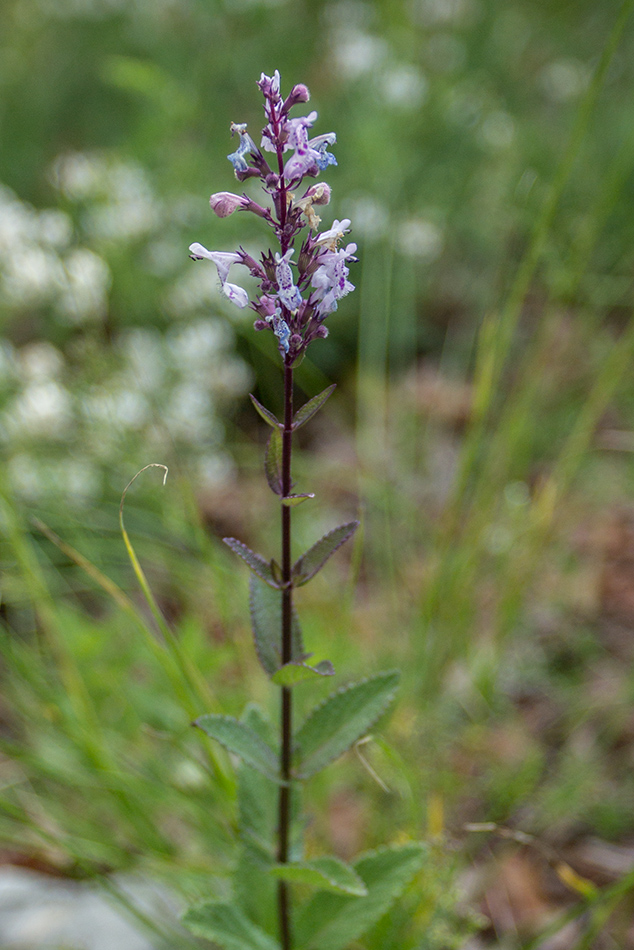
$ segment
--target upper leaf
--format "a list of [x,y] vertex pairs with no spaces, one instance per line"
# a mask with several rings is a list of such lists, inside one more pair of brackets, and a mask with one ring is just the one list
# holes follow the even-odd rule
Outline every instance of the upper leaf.
[[292,494],[282,497],[281,501],[283,505],[290,507],[294,507],[302,503],[307,500],[313,499],[315,497],[314,493],[302,493],[298,494]]
[[242,722],[232,717],[215,714],[207,714],[200,717],[195,721],[194,725],[202,729],[207,735],[221,743],[228,751],[237,755],[248,765],[256,769],[268,778],[279,783],[279,770],[277,758],[271,747],[253,730]]
[[299,863],[276,865],[269,872],[278,878],[294,883],[301,883],[310,885],[321,890],[326,890],[356,896],[365,896],[368,892],[365,883],[353,869],[338,858],[330,856],[326,856]]
[[248,919],[239,908],[232,904],[211,902],[188,910],[182,919],[183,924],[196,935],[212,941],[226,950],[279,950],[279,943]]
[[368,894],[362,898],[324,892],[318,893],[300,910],[295,923],[295,945],[298,950],[345,950],[352,941],[356,940],[382,917],[404,890],[424,862],[426,850],[422,844],[413,843],[396,848],[386,848],[366,854],[354,862],[353,868],[364,883]]
[[[250,611],[256,651],[262,666],[269,675],[273,675],[281,666],[282,606],[282,592],[260,583],[255,577],[250,577]],[[297,616],[293,610],[292,629],[292,656],[295,660],[304,654],[301,630]]]
[[359,739],[365,735],[394,698],[400,674],[394,671],[380,674],[344,688],[332,694],[312,711],[295,736],[296,758],[295,775],[300,778],[307,778],[315,774],[348,749]]
[[281,686],[290,687],[304,681],[316,677],[331,676],[335,674],[335,670],[330,660],[325,660],[321,661],[314,666],[310,666],[304,660],[295,660],[282,666],[276,671],[272,677],[272,681],[276,684]]
[[267,409],[257,400],[253,394],[249,394],[251,400],[257,412],[268,424],[274,428],[282,428],[282,424],[271,411]]
[[332,384],[319,394],[311,399],[298,410],[294,417],[293,424],[293,429],[297,429],[305,424],[323,405],[334,391],[336,384]]
[[277,428],[272,431],[266,448],[264,465],[267,481],[272,491],[276,494],[281,495],[283,491],[282,484],[282,462],[283,442],[280,430]]
[[297,560],[292,569],[293,587],[301,586],[306,583],[319,571],[334,552],[352,535],[359,525],[358,520],[339,526],[326,534],[302,556]]
[[272,568],[270,563],[250,549],[247,545],[234,538],[224,538],[223,542],[229,546],[235,553],[243,559],[250,569],[268,585],[273,588],[278,589],[278,584],[274,576]]

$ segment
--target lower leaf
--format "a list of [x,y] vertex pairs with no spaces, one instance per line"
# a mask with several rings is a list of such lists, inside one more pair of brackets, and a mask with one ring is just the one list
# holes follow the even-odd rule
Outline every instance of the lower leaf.
[[367,896],[357,897],[325,892],[318,893],[303,907],[298,916],[295,928],[296,950],[345,950],[352,941],[356,940],[379,920],[391,907],[423,865],[426,854],[425,846],[417,842],[399,847],[381,849],[364,855],[354,863],[353,868],[367,888]]
[[321,890],[325,890],[355,896],[366,896],[368,892],[365,883],[351,867],[339,859],[331,856],[326,856],[299,863],[276,865],[270,869],[269,873],[280,879],[293,883],[307,884]]
[[213,902],[188,910],[182,919],[183,924],[195,935],[212,941],[226,950],[279,950],[279,943],[249,920],[237,906],[230,904]]

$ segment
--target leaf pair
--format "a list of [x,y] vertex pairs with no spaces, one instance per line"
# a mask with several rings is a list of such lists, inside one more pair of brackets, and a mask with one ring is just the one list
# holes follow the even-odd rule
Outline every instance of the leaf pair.
[[[357,520],[339,526],[326,534],[298,559],[292,568],[292,586],[301,586],[314,577],[341,545],[352,536],[359,525]],[[238,539],[227,537],[222,540],[246,563],[248,567],[270,587],[280,589],[282,585],[279,565],[274,561],[267,561]]]
[[[317,773],[349,749],[372,728],[394,697],[399,679],[398,671],[379,674],[336,691],[312,711],[294,736],[294,778],[305,779]],[[202,715],[195,724],[209,736],[219,742],[230,752],[240,757],[245,764],[255,769],[271,780],[280,783],[278,759],[271,745],[249,725],[231,717],[214,714]]]
[[[292,424],[292,429],[295,430],[306,424],[319,410],[325,403],[336,388],[336,384],[332,384],[316,396],[312,398],[296,412]],[[273,428],[279,430],[283,429],[283,425],[271,411],[267,409],[250,393],[250,398],[256,410],[263,420]]]
[[[385,848],[363,855],[354,863],[349,880],[359,880],[362,896],[322,890],[302,907],[295,924],[295,945],[298,950],[343,950],[376,923],[389,909],[423,865],[426,852],[422,844],[412,843],[395,848]],[[209,903],[187,911],[182,922],[195,934],[213,941],[226,950],[280,950],[277,942],[254,923],[235,904]],[[346,873],[339,868],[335,871],[332,860],[326,858],[294,866],[288,866],[278,874],[288,880],[304,875],[304,882],[309,883],[306,872],[322,866],[325,876]]]

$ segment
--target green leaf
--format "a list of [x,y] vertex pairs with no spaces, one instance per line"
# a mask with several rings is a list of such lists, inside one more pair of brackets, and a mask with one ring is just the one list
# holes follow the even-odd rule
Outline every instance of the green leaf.
[[[238,770],[237,794],[238,812],[238,826],[241,837],[246,841],[252,842],[272,856],[277,822],[278,788],[253,768],[241,765]],[[245,709],[241,719],[245,726],[252,730],[270,747],[274,746],[275,740],[270,723],[265,718],[260,708],[254,704],[249,704]]]
[[293,429],[297,429],[305,424],[315,415],[324,404],[336,388],[336,384],[332,384],[319,394],[311,399],[298,410],[294,417],[293,424]]
[[273,413],[267,409],[257,400],[253,394],[249,394],[251,400],[254,407],[258,413],[268,424],[274,428],[281,429],[282,425]]
[[256,769],[272,781],[279,782],[279,770],[277,758],[272,748],[253,730],[235,718],[216,714],[207,714],[198,718],[194,724],[209,736],[217,741],[230,752],[236,754],[248,765]]
[[315,497],[314,493],[304,493],[302,494],[292,494],[281,498],[282,504],[288,507],[293,507],[298,505],[307,500],[312,499]]
[[273,588],[279,588],[270,563],[266,561],[259,555],[254,552],[245,544],[234,538],[223,538],[223,542],[234,551],[237,555],[243,559],[250,569],[268,585]]
[[293,883],[303,883],[319,889],[356,896],[366,896],[368,892],[365,883],[351,867],[337,858],[329,856],[326,856],[299,863],[278,865],[273,866],[269,873],[280,879]]
[[272,682],[280,686],[291,687],[299,683],[317,676],[331,676],[335,674],[335,670],[332,664],[329,660],[325,660],[318,663],[314,666],[309,665],[303,661],[297,660],[286,664],[278,669],[272,676]]
[[380,674],[344,688],[334,693],[314,709],[300,728],[294,739],[296,750],[296,778],[307,778],[315,774],[347,750],[357,741],[365,735],[394,698],[400,674],[395,671]]
[[282,463],[283,443],[280,431],[276,427],[271,434],[266,448],[264,465],[267,481],[272,491],[278,495],[282,495]]
[[225,950],[279,950],[279,943],[250,921],[239,908],[232,904],[213,902],[189,909],[182,919],[183,924],[197,936],[213,941]]
[[352,941],[356,940],[381,918],[405,889],[424,862],[427,850],[418,842],[395,848],[386,848],[364,855],[352,866],[367,888],[367,896],[355,897],[325,892],[317,893],[300,911],[295,922],[295,947],[299,950],[345,950]]
[[[281,666],[282,592],[262,584],[254,577],[250,577],[250,611],[256,651],[262,666],[269,675],[273,675]],[[304,655],[301,629],[295,612],[293,612],[292,629],[292,657],[298,659]]]
[[277,902],[276,898],[277,882],[270,872],[274,864],[274,856],[249,842],[241,845],[238,858],[232,877],[234,901],[252,922],[274,937],[277,933]]
[[317,573],[336,550],[352,535],[359,525],[358,520],[339,526],[325,535],[303,555],[298,560],[292,567],[293,586],[301,586],[306,583]]

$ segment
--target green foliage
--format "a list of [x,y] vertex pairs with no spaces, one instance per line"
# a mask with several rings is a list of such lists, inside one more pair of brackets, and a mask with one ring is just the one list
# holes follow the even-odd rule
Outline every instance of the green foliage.
[[347,750],[369,731],[394,698],[400,675],[397,671],[380,674],[344,688],[334,693],[313,710],[295,734],[295,772],[299,778],[307,778],[314,775]]
[[326,534],[301,557],[297,560],[292,569],[293,587],[301,586],[314,577],[336,550],[350,538],[359,525],[358,520],[339,526]]
[[250,569],[268,585],[273,588],[278,588],[278,581],[274,574],[271,562],[267,562],[262,557],[251,550],[247,545],[234,538],[223,538],[224,543],[234,551],[238,556],[242,558]]
[[282,666],[276,671],[272,677],[272,682],[280,686],[290,687],[315,677],[332,676],[335,672],[334,668],[331,662],[327,660],[321,661],[314,666],[311,666],[304,661],[296,660]]
[[225,950],[279,950],[279,944],[248,919],[236,905],[222,903],[210,903],[191,909],[182,918],[184,925],[196,935],[213,941]]
[[304,425],[318,412],[335,390],[337,384],[332,384],[319,394],[312,398],[301,407],[296,413],[293,420],[293,430],[298,429]]
[[330,891],[355,896],[366,896],[368,892],[365,883],[353,869],[338,858],[331,856],[324,856],[304,862],[280,865],[276,865],[270,869],[270,873],[277,878],[285,880],[291,883],[305,884],[317,889]]
[[292,494],[281,498],[282,504],[289,507],[295,507],[301,504],[307,500],[313,499],[316,496],[312,493],[304,493],[302,494]]
[[253,394],[248,394],[254,407],[262,419],[274,428],[281,429],[283,426],[274,414],[260,403]]
[[316,894],[300,911],[296,924],[296,938],[298,950],[344,950],[352,941],[357,939],[388,911],[393,902],[401,895],[416,873],[423,867],[427,850],[421,845],[412,843],[401,847],[381,849],[363,856],[353,863],[353,868],[363,882],[367,890],[367,895],[362,897],[346,896],[324,892]]
[[[281,667],[281,637],[282,593],[263,584],[253,575],[250,579],[250,610],[253,634],[257,654],[261,664],[269,675],[273,675]],[[294,659],[298,659],[304,655],[304,650],[300,625],[295,612],[293,612],[292,641],[292,654]]]
[[279,428],[272,431],[266,447],[264,467],[268,485],[275,494],[280,495],[283,493],[282,482],[282,438]]
[[217,714],[207,714],[198,718],[194,724],[211,738],[216,740],[230,752],[238,756],[248,765],[254,768],[273,781],[279,782],[279,771],[277,758],[271,748],[261,737],[245,724],[234,718]]

